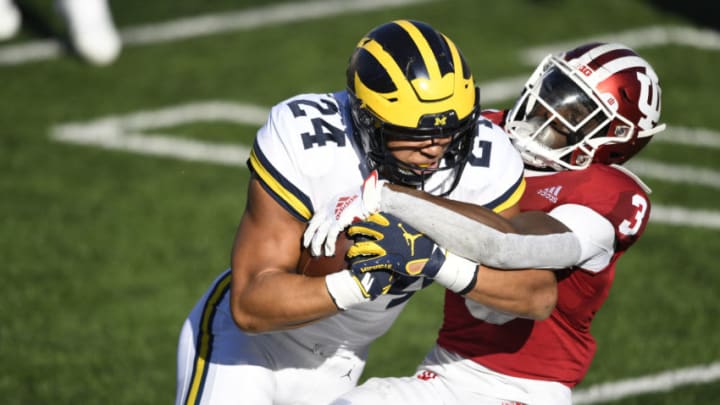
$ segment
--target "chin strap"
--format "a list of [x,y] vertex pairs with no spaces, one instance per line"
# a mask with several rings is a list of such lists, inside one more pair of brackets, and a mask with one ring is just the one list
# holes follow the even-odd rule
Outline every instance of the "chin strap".
[[638,131],[638,137],[641,138],[652,136],[661,132],[665,130],[667,125],[663,123],[656,126],[655,127],[648,130],[642,130]]

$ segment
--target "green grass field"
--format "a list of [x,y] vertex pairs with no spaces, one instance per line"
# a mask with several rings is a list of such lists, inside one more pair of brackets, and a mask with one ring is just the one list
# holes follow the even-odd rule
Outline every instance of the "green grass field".
[[[492,2],[469,0],[436,0],[285,21],[163,42],[127,43],[119,60],[109,67],[92,67],[68,54],[25,63],[0,65],[0,341],[0,396],[6,404],[168,404],[174,400],[176,338],[186,314],[217,274],[227,266],[234,231],[243,210],[248,173],[241,161],[220,163],[204,158],[194,160],[57,140],[53,135],[68,122],[87,127],[95,120],[114,116],[128,133],[248,147],[259,124],[253,119],[188,118],[159,125],[131,126],[128,116],[197,103],[221,102],[232,107],[249,105],[264,109],[296,93],[333,91],[343,88],[346,61],[358,39],[372,27],[397,17],[425,20],[452,37],[462,49],[481,85],[530,74],[533,67],[520,56],[529,49],[627,34],[631,30],[660,27],[656,34],[622,36],[655,66],[663,87],[663,119],[670,127],[637,158],[659,164],[665,171],[638,167],[638,172],[654,190],[652,197],[658,213],[638,244],[621,261],[610,299],[598,316],[593,329],[600,348],[581,390],[600,384],[720,361],[719,269],[716,257],[720,243],[720,182],[718,93],[720,89],[720,34],[702,23],[717,9],[698,1],[673,2],[628,0],[593,2],[562,0],[511,0]],[[393,329],[373,346],[365,377],[410,374],[434,341],[441,315],[442,291],[434,287],[418,294]],[[207,14],[236,13],[268,6],[275,1],[115,0],[112,4],[117,24],[123,30]],[[21,1],[28,23],[19,37],[0,47],[0,60],[9,47],[65,36],[65,28],[46,0]],[[608,404],[710,404],[720,395],[717,376],[710,381],[624,398]],[[701,144],[676,143],[681,134],[698,129],[710,130],[709,141]],[[484,107],[507,107],[514,93],[494,95],[489,89]],[[674,224],[663,214],[668,207],[684,209]],[[317,2],[296,1],[307,8]]]

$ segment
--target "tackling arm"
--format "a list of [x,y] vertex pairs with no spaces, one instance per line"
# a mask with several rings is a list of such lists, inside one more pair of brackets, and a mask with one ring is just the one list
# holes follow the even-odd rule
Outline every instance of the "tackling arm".
[[[508,314],[527,319],[540,320],[549,317],[557,302],[557,281],[555,273],[546,269],[529,268],[512,271],[505,271],[480,264],[478,268],[475,286],[464,296],[474,301]],[[568,228],[560,222],[543,212],[534,211],[515,214],[507,220],[506,226],[521,234],[530,234],[540,235],[550,232],[568,232]],[[499,215],[494,215],[489,211],[466,203],[466,213],[478,220],[487,215],[495,216],[497,220],[506,219]]]
[[557,269],[569,267],[577,263],[581,254],[581,246],[576,236],[560,222],[543,213],[521,214],[510,221],[482,207],[437,197],[415,190],[395,185],[386,185],[382,190],[380,210],[387,212],[400,218],[424,233],[439,244],[458,255],[479,263],[502,269],[551,268]]
[[[394,211],[411,225],[416,227],[441,245],[456,253],[465,255],[476,263],[494,262],[494,268],[483,264],[478,265],[475,284],[465,293],[465,297],[504,313],[535,320],[545,319],[550,315],[557,301],[557,281],[554,272],[539,268],[533,261],[548,263],[546,258],[533,257],[543,252],[532,244],[537,241],[546,241],[544,249],[572,256],[572,249],[581,249],[573,247],[576,242],[565,225],[543,212],[538,211],[518,213],[517,206],[499,214],[479,206],[437,197],[418,191],[394,185],[388,185],[383,189],[382,210]],[[575,265],[577,260],[552,254],[556,269]],[[555,244],[557,234],[569,239],[570,251],[563,252],[564,248]],[[414,209],[401,209],[404,204],[422,204]],[[517,271],[498,270],[508,265]],[[410,215],[414,211],[423,215]],[[434,213],[428,216],[426,209]],[[531,250],[527,254],[522,249]],[[477,234],[481,234],[478,242]]]
[[537,320],[545,319],[550,315],[557,302],[557,282],[554,272],[542,269],[529,269],[514,271],[506,271],[494,269],[479,264],[477,275],[477,280],[472,290],[467,293],[465,297],[506,314],[511,314],[518,317]]

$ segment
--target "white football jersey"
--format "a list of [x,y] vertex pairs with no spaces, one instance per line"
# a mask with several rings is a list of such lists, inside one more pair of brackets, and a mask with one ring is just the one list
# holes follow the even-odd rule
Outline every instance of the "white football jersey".
[[[299,219],[306,221],[312,217],[315,208],[325,205],[340,193],[362,183],[369,171],[363,151],[353,132],[346,91],[332,94],[303,94],[284,101],[273,108],[267,123],[259,130],[249,162],[250,167],[273,197]],[[524,189],[523,164],[504,131],[489,121],[482,119],[473,144],[473,151],[457,186],[448,196],[452,199],[481,205],[500,211],[518,201]],[[386,332],[412,293],[422,287],[423,279],[411,279],[404,288],[394,288],[390,294],[305,327],[285,332],[294,336],[310,347],[324,346],[349,348],[364,351],[369,343]],[[434,194],[441,194],[452,186],[451,170],[434,173],[427,182],[425,190]]]
[[[253,335],[242,332],[233,322],[229,304],[231,270],[226,270],[199,301],[184,324],[178,350],[178,390],[176,403],[208,403],[221,398],[241,398],[245,403],[302,404],[326,403],[355,386],[362,372],[370,343],[387,331],[413,293],[429,284],[429,280],[408,277],[396,282],[389,294],[298,329]],[[366,157],[353,131],[347,92],[330,94],[303,94],[282,102],[272,108],[267,122],[258,132],[248,163],[251,170],[269,194],[299,220],[308,222],[316,209],[334,201],[334,197],[354,186],[360,186],[369,173]],[[502,129],[483,119],[473,141],[473,150],[456,188],[449,194],[449,198],[481,205],[499,211],[518,202],[525,188],[522,161]],[[434,173],[424,189],[438,195],[452,188],[453,179],[449,170]]]

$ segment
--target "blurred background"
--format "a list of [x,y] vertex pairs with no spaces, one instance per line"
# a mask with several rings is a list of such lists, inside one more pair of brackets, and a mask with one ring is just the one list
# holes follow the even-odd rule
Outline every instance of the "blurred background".
[[[270,106],[294,94],[342,90],[346,63],[357,41],[372,27],[396,18],[422,19],[454,39],[464,53],[481,88],[483,107],[507,108],[543,55],[595,39],[625,42],[654,64],[663,88],[663,120],[670,128],[659,136],[629,166],[654,189],[652,221],[641,241],[620,260],[615,285],[593,328],[600,347],[586,380],[578,388],[578,403],[654,404],[711,403],[720,395],[719,269],[716,256],[720,245],[720,114],[716,113],[720,81],[720,36],[715,2],[696,1],[606,0],[602,2],[559,0],[380,0],[354,1],[110,0],[112,28],[121,41],[116,50],[94,58],[83,53],[66,10],[49,0],[15,1],[22,19],[17,33],[0,44],[0,397],[5,404],[171,404],[175,393],[175,352],[178,331],[190,308],[228,263],[233,234],[243,210],[248,173],[244,163],[254,135]],[[442,290],[433,287],[418,294],[389,333],[372,348],[365,377],[410,374],[432,344],[441,318]]]

